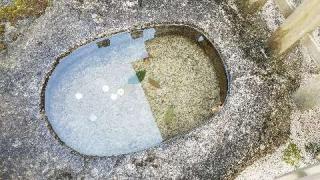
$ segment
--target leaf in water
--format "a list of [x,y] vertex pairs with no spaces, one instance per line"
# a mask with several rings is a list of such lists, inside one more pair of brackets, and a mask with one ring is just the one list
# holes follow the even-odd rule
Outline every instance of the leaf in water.
[[105,39],[96,43],[98,47],[98,48],[107,47],[110,45],[110,40],[109,39]]
[[131,76],[128,80],[128,84],[137,84],[143,81],[145,77],[146,73],[146,70],[139,70],[141,71],[137,71],[135,75]]
[[172,105],[168,107],[165,113],[164,117],[164,121],[166,125],[170,125],[174,123],[176,117],[174,111],[174,105],[173,107]]
[[143,31],[141,30],[135,30],[131,32],[131,37],[134,39],[141,38],[143,35]]
[[160,88],[160,86],[159,81],[157,81],[151,78],[149,78],[148,81],[153,87]]
[[146,70],[141,70],[137,72],[136,71],[136,75],[138,78],[139,82],[142,82],[144,79],[146,74]]

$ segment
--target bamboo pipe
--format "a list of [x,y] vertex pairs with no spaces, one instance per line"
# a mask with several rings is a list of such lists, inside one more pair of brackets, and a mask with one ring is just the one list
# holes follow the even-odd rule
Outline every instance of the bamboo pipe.
[[285,21],[272,36],[269,44],[272,50],[275,55],[280,55],[287,51],[290,48],[300,39],[320,25],[320,0],[306,0],[302,2],[302,3]]

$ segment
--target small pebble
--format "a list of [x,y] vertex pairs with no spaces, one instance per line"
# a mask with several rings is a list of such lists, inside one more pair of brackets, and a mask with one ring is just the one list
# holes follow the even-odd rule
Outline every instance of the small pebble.
[[198,42],[200,42],[204,40],[204,38],[205,37],[201,36],[198,38]]

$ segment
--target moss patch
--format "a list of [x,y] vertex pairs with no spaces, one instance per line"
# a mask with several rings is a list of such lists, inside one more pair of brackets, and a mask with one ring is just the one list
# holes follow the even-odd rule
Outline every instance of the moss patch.
[[[10,22],[14,24],[19,20],[24,18],[31,17],[37,17],[44,13],[46,9],[50,2],[50,0],[13,0],[11,4],[7,6],[0,7],[0,22]],[[5,26],[2,23],[0,26],[0,51],[4,50],[8,47],[4,41]]]
[[11,5],[5,6],[0,8],[0,21],[3,22],[7,21],[15,23],[17,20],[22,19],[28,17],[37,17],[44,13],[44,12],[46,8],[49,4],[49,0],[14,0]]
[[299,148],[298,148],[296,144],[292,143],[290,143],[286,149],[284,151],[283,156],[283,160],[288,164],[293,166],[297,166],[297,165],[301,159],[301,152]]
[[5,31],[5,25],[1,24],[0,27],[0,37],[2,37],[4,35]]
[[5,30],[5,25],[1,24],[0,27],[0,51],[7,49],[6,48],[6,44],[3,42]]

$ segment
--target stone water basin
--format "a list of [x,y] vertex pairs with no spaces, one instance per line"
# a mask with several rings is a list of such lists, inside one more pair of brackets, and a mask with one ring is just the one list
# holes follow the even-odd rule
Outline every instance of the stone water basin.
[[227,89],[227,79],[223,63],[212,44],[205,35],[191,27],[182,25],[160,25],[116,33],[110,36],[99,38],[74,50],[65,56],[60,58],[56,66],[49,74],[45,88],[44,105],[47,118],[58,137],[68,146],[85,155],[106,156],[123,154],[142,150],[159,144],[165,140],[186,132],[198,126],[216,114],[221,107],[226,97]]

